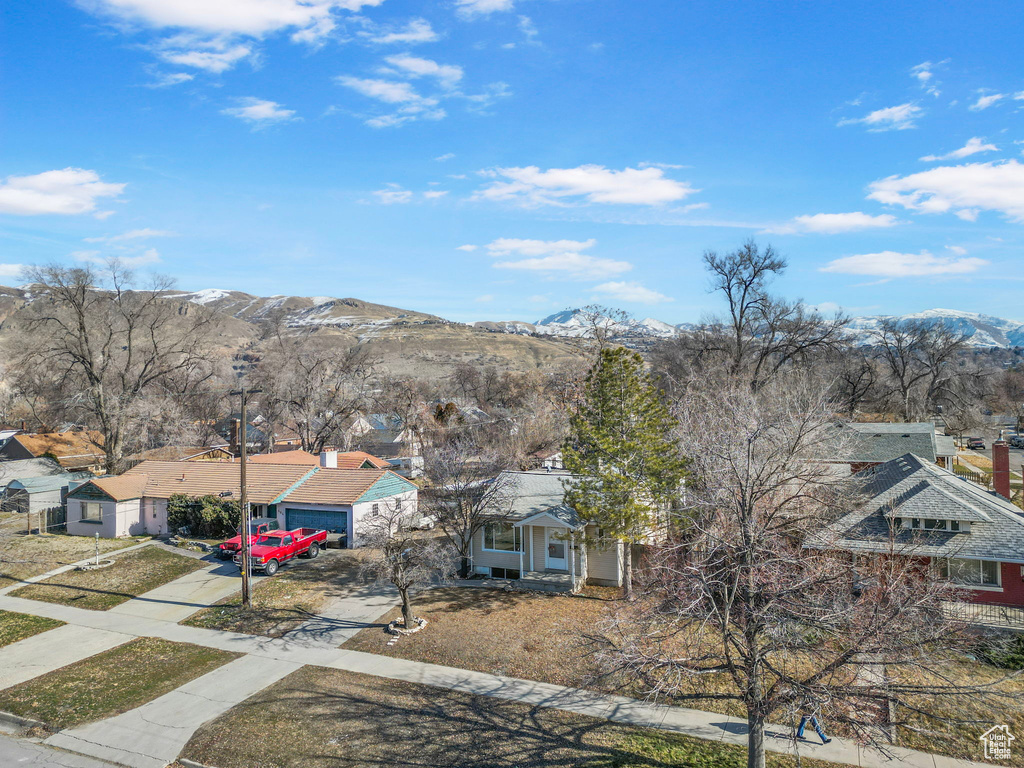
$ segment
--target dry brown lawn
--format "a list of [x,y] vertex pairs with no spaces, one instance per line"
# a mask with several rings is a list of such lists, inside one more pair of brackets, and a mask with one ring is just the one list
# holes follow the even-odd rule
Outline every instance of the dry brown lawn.
[[[429,622],[425,630],[387,647],[389,636],[379,627],[366,628],[344,644],[344,648],[569,686],[609,688],[608,681],[597,680],[599,669],[584,638],[612,610],[621,590],[590,587],[580,596],[526,592],[510,592],[487,588],[451,587],[426,591],[415,598],[415,613]],[[400,614],[397,609],[382,616],[378,623],[385,624]]]
[[140,638],[0,692],[0,710],[41,721],[51,726],[65,728],[113,716],[135,708],[175,689],[237,658],[240,654],[153,638]]
[[155,546],[148,546],[117,558],[113,565],[93,571],[72,570],[37,583],[27,585],[13,591],[12,596],[68,605],[95,610],[105,610],[205,566],[204,561],[165,550]]
[[230,597],[185,619],[182,623],[191,626],[275,637],[281,637],[300,625],[313,618],[332,598],[360,585],[357,554],[350,550],[328,550],[313,560],[296,560],[289,563],[275,577],[263,579],[253,590],[251,609],[242,608],[240,594]]
[[[443,768],[668,768],[672,766],[698,768],[740,768],[747,763],[744,748],[648,730],[621,726],[581,715],[343,671],[304,667],[199,729],[183,751],[181,757],[222,768],[360,768],[398,767]],[[789,768],[795,761],[778,755],[769,755],[770,768]],[[823,768],[832,764],[803,760],[807,768]]]
[[[62,534],[46,535],[25,535],[16,529],[15,525],[23,529],[25,516],[0,521],[0,589],[14,583],[90,557],[95,553],[96,541],[92,538]],[[99,539],[99,546],[101,555],[140,543],[146,538],[130,539]]]

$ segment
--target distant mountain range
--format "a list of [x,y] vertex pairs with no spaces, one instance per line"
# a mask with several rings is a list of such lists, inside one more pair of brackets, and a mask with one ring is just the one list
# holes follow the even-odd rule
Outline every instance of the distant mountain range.
[[[882,320],[889,318],[901,321],[921,321],[931,324],[939,324],[952,330],[965,332],[969,335],[971,345],[978,348],[1009,348],[1024,346],[1024,322],[975,313],[943,309],[932,309],[923,312],[896,316],[879,315],[853,318],[848,330],[857,344],[867,345],[871,343]],[[518,334],[536,334],[565,337],[579,337],[588,334],[588,326],[581,309],[568,309],[548,316],[532,324],[520,321],[478,322],[473,325],[495,331]],[[624,337],[669,338],[694,328],[694,324],[687,323],[674,325],[652,318],[618,324],[617,334]]]

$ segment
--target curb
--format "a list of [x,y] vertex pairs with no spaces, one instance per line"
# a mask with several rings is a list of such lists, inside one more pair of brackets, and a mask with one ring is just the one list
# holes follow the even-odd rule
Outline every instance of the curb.
[[177,763],[178,763],[185,768],[214,768],[214,767],[205,765],[188,759],[182,758],[178,758]]
[[2,722],[20,727],[25,729],[40,728],[48,730],[52,730],[47,724],[33,719],[21,717],[11,713],[0,711],[0,722]]

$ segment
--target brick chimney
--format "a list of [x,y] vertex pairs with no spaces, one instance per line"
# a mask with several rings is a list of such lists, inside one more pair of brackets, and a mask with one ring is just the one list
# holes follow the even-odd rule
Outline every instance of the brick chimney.
[[241,423],[240,419],[231,419],[229,438],[230,447],[238,447],[240,438],[241,427]]
[[320,453],[320,466],[324,468],[338,468],[338,451],[334,450],[325,450]]
[[1009,499],[1011,494],[1010,489],[1010,479],[1009,446],[1005,441],[1000,440],[992,443],[993,479],[993,486],[995,491],[1002,496]]

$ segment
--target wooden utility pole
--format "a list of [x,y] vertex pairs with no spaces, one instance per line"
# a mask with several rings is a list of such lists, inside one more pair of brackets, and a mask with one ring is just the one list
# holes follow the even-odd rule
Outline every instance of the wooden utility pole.
[[247,481],[246,477],[247,463],[247,395],[256,394],[262,390],[247,390],[243,385],[239,390],[233,391],[231,395],[241,395],[241,421],[239,429],[240,459],[240,495],[241,517],[241,554],[242,604],[244,608],[251,608],[250,531],[250,512],[247,497]]

